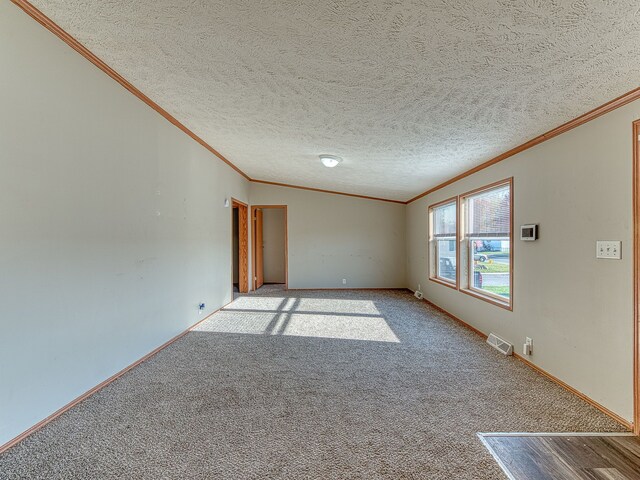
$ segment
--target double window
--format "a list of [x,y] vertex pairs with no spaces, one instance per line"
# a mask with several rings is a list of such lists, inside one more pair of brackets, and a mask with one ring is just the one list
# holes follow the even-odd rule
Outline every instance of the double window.
[[432,206],[429,211],[430,225],[430,278],[466,293],[511,310],[513,293],[512,258],[512,178],[464,194]]

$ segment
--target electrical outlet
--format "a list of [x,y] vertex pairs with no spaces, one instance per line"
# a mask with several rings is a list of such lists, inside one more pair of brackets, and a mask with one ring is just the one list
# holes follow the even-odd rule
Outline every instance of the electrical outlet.
[[345,286],[347,284],[347,280],[343,278],[342,281],[342,282]]
[[523,346],[523,354],[526,356],[531,355],[533,352],[533,341],[530,337],[526,337],[525,339],[525,343]]
[[621,259],[621,241],[596,241],[596,258],[603,259]]

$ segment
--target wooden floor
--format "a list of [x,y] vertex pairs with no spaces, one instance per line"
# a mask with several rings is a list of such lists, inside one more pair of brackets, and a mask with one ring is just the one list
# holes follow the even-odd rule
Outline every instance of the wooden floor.
[[640,480],[640,440],[636,436],[612,435],[557,435],[479,434],[480,438],[501,466],[510,479],[519,480],[581,480]]

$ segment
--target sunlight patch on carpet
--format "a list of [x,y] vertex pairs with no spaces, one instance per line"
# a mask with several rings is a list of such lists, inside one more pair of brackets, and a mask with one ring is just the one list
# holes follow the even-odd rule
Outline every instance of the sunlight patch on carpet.
[[334,300],[306,299],[277,297],[256,299],[247,297],[242,297],[213,317],[197,327],[193,331],[208,332],[265,335],[279,335],[399,343],[399,339],[390,327],[373,302],[361,300]]

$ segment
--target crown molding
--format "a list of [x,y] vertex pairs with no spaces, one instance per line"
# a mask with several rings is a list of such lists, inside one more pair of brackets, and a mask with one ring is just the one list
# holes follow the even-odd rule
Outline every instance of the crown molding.
[[147,96],[141,91],[84,46],[77,40],[69,34],[38,9],[26,0],[10,0],[31,17],[50,31],[105,73],[167,120],[225,163],[250,182],[251,178],[215,149]]
[[368,196],[364,195],[328,190],[312,187],[308,187],[275,182],[262,180],[252,179],[251,182],[269,185],[276,186],[299,189],[323,193],[333,194],[378,201],[388,202],[393,203],[406,205],[407,202],[400,200],[396,200],[379,197]]
[[452,178],[406,201],[409,204],[421,198],[482,170],[524,151],[597,118],[640,98],[640,86],[612,100],[553,129],[495,157]]
[[27,0],[10,0],[31,17],[50,31],[134,95],[234,170],[243,177],[250,182],[319,192],[401,204],[409,204],[473,174],[485,169],[504,160],[601,116],[640,98],[640,87],[630,91],[594,109],[555,128],[445,181],[406,201],[342,192],[255,179],[250,177],[218,151],[143,93],[137,88],[44,14]]

